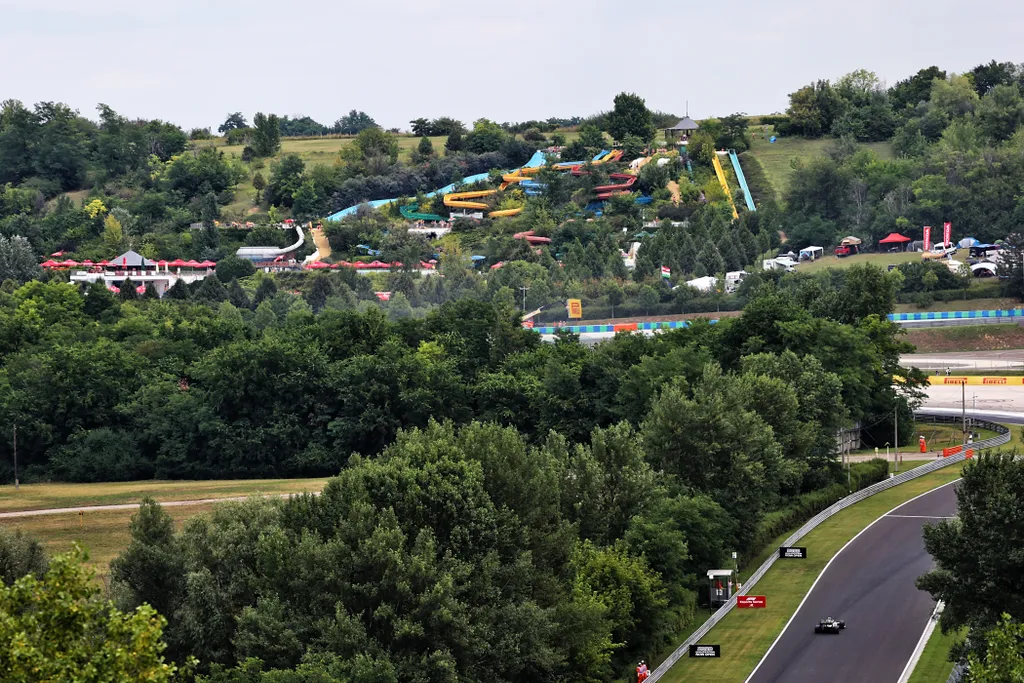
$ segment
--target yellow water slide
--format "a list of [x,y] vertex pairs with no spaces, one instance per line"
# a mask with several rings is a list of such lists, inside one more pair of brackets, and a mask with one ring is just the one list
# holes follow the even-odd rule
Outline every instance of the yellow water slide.
[[719,182],[725,194],[732,209],[733,219],[738,218],[738,213],[732,198],[731,193],[725,174],[717,153],[713,157],[713,165]]
[[[483,202],[475,201],[466,201],[491,196],[497,193],[499,190],[480,190],[465,192],[451,193],[444,196],[443,202],[446,207],[460,209],[467,209],[479,211],[484,211],[490,209],[489,205]],[[522,208],[509,209],[489,212],[488,217],[506,217],[516,215],[522,212]]]
[[[503,182],[499,189],[505,190],[511,184],[519,182],[535,175],[545,168],[543,165],[539,167],[526,167],[517,169],[510,173],[503,175]],[[606,163],[617,161],[622,158],[623,150],[613,150],[590,162],[593,165],[600,165]],[[552,169],[562,171],[570,171],[578,167],[584,165],[578,162],[562,162],[553,165]]]

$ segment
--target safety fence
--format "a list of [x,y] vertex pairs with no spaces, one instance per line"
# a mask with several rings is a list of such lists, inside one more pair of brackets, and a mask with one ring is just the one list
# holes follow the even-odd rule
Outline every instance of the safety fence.
[[[965,454],[960,452],[948,457],[942,457],[867,487],[842,499],[813,517],[783,542],[782,546],[791,546],[819,525],[837,513],[871,496],[965,459]],[[690,645],[696,644],[735,607],[738,595],[734,595],[652,672],[646,683],[655,683],[680,659],[688,653]],[[971,420],[972,425],[997,432],[997,436],[973,443],[972,448],[975,452],[1004,445],[1011,440],[1010,429],[1003,425],[982,420]],[[778,558],[778,553],[774,553],[742,584],[746,594],[766,574]],[[920,420],[955,421],[955,418],[930,414],[925,410],[915,412],[915,418]]]

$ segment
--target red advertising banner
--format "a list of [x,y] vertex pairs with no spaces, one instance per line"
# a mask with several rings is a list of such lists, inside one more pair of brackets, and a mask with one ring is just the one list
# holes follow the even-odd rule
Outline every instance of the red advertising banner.
[[951,222],[944,222],[943,227],[943,242],[947,244],[951,242]]
[[737,602],[736,604],[737,608],[766,608],[766,596],[745,595],[747,596],[737,596]]
[[923,238],[924,250],[929,252],[932,250],[931,233],[931,226],[924,226],[923,231]]

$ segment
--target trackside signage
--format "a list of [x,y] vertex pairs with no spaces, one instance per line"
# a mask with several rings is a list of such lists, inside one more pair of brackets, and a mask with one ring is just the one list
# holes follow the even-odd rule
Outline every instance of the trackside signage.
[[736,608],[766,608],[766,596],[748,595],[742,595],[737,597]]
[[689,657],[708,658],[721,658],[720,645],[708,645],[694,644],[689,646]]
[[789,547],[783,546],[779,548],[779,559],[807,559],[807,552],[806,547]]

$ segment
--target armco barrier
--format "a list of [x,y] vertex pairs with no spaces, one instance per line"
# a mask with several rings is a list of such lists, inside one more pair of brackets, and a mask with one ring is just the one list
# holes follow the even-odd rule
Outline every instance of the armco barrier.
[[[842,510],[875,494],[963,460],[965,455],[959,454],[931,461],[849,495],[816,515],[782,543],[783,546],[791,546],[820,524]],[[681,658],[688,653],[689,646],[697,643],[735,607],[738,596],[734,595],[652,672],[646,683],[655,683]],[[977,451],[1004,445],[1012,439],[1009,429],[1003,425],[974,419],[971,424],[998,432],[997,436],[972,444]],[[776,561],[779,553],[774,553],[743,583],[743,592],[750,593],[753,587],[767,572]],[[952,418],[931,416],[926,410],[916,412],[916,416],[931,417],[944,422]]]
[[1012,319],[1024,317],[1024,309],[1011,309],[999,310],[994,309],[990,310],[948,311],[936,311],[889,314],[889,319],[894,322],[912,322],[938,320],[1003,318]]

